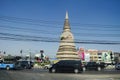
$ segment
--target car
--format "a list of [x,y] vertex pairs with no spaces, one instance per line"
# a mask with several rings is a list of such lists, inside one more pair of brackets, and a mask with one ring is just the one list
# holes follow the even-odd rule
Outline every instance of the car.
[[7,70],[14,69],[14,63],[6,62],[2,62],[1,60],[0,65],[0,69],[6,69]]
[[86,70],[96,70],[100,71],[105,68],[105,63],[104,62],[100,62],[98,63],[93,61],[89,61],[91,62],[87,62],[84,66],[83,68],[84,72]]
[[52,64],[48,64],[44,66],[44,69],[49,69],[50,68]]
[[117,70],[120,70],[120,63],[117,63],[115,66],[116,71]]
[[29,61],[17,61],[15,64],[15,69],[31,69],[33,66],[33,62]]
[[51,73],[60,72],[72,72],[76,73],[83,72],[83,68],[82,63],[80,60],[61,60],[55,64],[51,65],[53,66],[49,68],[49,72]]

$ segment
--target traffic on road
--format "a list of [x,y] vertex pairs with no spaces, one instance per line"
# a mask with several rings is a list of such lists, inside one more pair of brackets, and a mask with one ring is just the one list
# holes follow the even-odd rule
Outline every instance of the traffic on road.
[[33,68],[31,69],[15,70],[0,70],[0,80],[120,80],[120,76],[118,75],[120,75],[120,71],[114,69],[101,71],[92,71],[94,70],[90,71],[84,71],[86,72],[76,74],[67,72],[51,73],[50,74],[48,69],[34,68]]
[[[35,63],[34,63],[30,61],[26,61],[22,60],[24,61],[17,61],[14,65],[14,69],[8,68],[10,69],[5,68],[1,68],[0,73],[0,80],[120,80],[120,70],[118,69],[119,65],[115,64],[117,65],[107,65],[107,66],[103,63],[87,62],[89,63],[84,64],[79,60],[64,60],[56,62],[57,63],[41,66],[35,66]],[[6,64],[3,62],[1,62],[1,64]],[[98,68],[100,67],[101,69]]]

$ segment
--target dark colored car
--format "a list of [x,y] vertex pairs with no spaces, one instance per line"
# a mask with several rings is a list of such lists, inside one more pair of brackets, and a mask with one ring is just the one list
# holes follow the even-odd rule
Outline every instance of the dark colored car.
[[117,70],[120,70],[120,63],[117,63],[115,66],[116,71]]
[[96,70],[101,71],[104,67],[105,69],[105,63],[103,62],[99,63],[95,62],[87,62],[89,63],[85,64],[83,70]]
[[15,64],[15,69],[31,69],[33,66],[33,62],[29,61],[17,61]]
[[82,64],[80,60],[62,60],[57,63],[52,65],[53,66],[49,68],[49,72],[55,73],[56,72],[71,72],[78,73],[83,71],[83,69]]

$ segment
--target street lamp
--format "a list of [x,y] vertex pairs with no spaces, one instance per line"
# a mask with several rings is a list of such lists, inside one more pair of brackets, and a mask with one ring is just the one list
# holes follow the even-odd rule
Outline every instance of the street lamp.
[[110,55],[111,59],[111,63],[113,64],[113,55],[111,51]]
[[29,63],[31,67],[31,51],[30,53],[29,51],[29,56],[30,60],[29,61],[30,63]]
[[22,52],[24,51],[20,50],[21,58],[22,59],[23,59],[22,56]]
[[41,59],[43,62],[43,60],[44,54],[43,56],[44,51],[42,50],[40,50],[41,55]]
[[30,62],[31,60],[31,51],[29,54]]

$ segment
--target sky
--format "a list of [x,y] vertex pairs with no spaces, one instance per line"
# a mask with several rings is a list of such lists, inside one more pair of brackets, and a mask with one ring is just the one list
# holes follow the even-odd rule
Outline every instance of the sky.
[[[7,54],[16,55],[20,55],[20,50],[23,50],[23,55],[27,55],[30,51],[33,55],[40,52],[40,50],[44,50],[44,54],[51,57],[55,57],[58,49],[59,45],[60,36],[63,30],[64,23],[66,11],[68,11],[69,20],[71,29],[72,34],[73,33],[75,40],[75,42],[81,42],[79,43],[75,43],[76,47],[77,48],[81,47],[87,49],[107,50],[111,50],[114,52],[120,52],[120,0],[0,0],[0,51],[3,52],[5,51],[7,56]],[[87,42],[93,42],[89,44]],[[106,44],[101,44],[101,43],[105,43]],[[114,44],[109,44],[109,43],[113,43]]]

